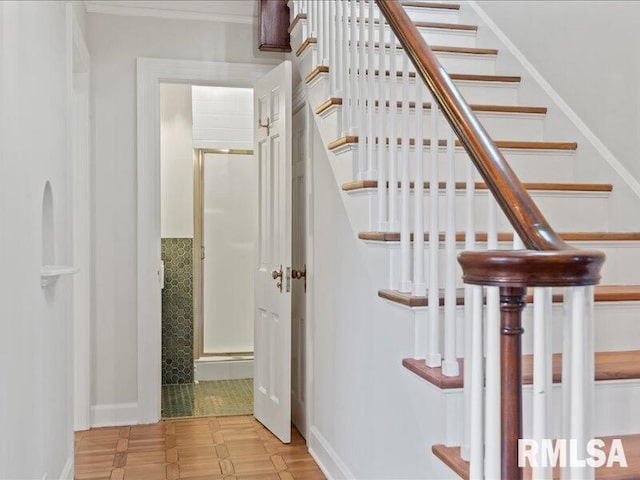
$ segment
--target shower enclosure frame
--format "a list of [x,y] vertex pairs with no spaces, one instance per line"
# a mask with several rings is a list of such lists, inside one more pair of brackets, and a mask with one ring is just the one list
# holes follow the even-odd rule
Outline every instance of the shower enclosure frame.
[[204,241],[204,188],[203,184],[204,172],[204,156],[208,154],[253,155],[253,150],[247,149],[225,149],[195,148],[193,152],[194,164],[194,220],[193,267],[193,293],[194,348],[193,352],[194,360],[206,357],[253,357],[253,352],[224,352],[208,353],[204,351],[204,280],[203,263],[205,258]]

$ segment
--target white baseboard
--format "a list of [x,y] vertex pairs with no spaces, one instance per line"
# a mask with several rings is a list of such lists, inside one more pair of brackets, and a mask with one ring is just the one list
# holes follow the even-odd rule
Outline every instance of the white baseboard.
[[218,360],[215,358],[204,357],[195,361],[195,375],[196,381],[207,381],[224,380],[248,378],[253,378],[253,368],[254,362],[253,358],[241,359]]
[[138,403],[122,403],[120,404],[113,404],[95,405],[91,407],[91,427],[97,427],[132,425],[138,423]]
[[315,426],[310,427],[310,433],[308,441],[309,448],[309,452],[325,475],[330,480],[355,479],[355,477],[333,449],[325,437],[319,432]]
[[62,471],[60,475],[60,480],[73,480],[74,476],[74,459],[73,454],[72,456],[68,458]]

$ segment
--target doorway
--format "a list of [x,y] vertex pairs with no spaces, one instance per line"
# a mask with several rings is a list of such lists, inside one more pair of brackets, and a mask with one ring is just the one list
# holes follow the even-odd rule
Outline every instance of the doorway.
[[162,417],[171,417],[251,414],[253,405],[253,294],[254,228],[257,198],[253,187],[255,164],[252,153],[253,133],[253,91],[249,88],[163,84],[161,88],[161,241],[164,281],[162,294]]
[[[274,71],[274,66],[266,64],[249,64],[145,58],[137,58],[137,131],[138,145],[137,186],[138,194],[137,227],[138,246],[137,251],[137,310],[138,332],[137,340],[138,374],[138,397],[137,401],[138,423],[155,423],[161,418],[161,339],[162,335],[161,314],[161,286],[163,279],[161,264],[161,223],[160,200],[161,194],[160,169],[160,84],[167,82],[202,85],[229,85],[252,88],[257,80]],[[312,419],[311,387],[312,341],[313,324],[311,303],[307,301],[307,313],[305,333],[306,339],[304,367],[305,373],[304,384],[308,386],[305,418]],[[304,86],[300,84],[293,96],[294,111],[299,110],[305,103]],[[287,67],[288,73],[280,78],[284,81],[287,77],[288,86],[282,83],[279,91],[289,96],[287,101],[291,106],[291,68]],[[311,298],[313,276],[308,278],[308,298]],[[254,125],[259,122],[269,124],[269,118],[254,118]],[[306,232],[308,248],[312,250],[310,233]],[[311,171],[310,167],[307,171],[307,186],[313,183],[309,181]],[[264,356],[256,352],[256,361],[265,360]],[[307,267],[311,268],[312,257],[307,257]],[[313,193],[308,188],[306,195],[312,199]],[[290,139],[282,145],[291,145]],[[306,162],[311,162],[307,155]]]

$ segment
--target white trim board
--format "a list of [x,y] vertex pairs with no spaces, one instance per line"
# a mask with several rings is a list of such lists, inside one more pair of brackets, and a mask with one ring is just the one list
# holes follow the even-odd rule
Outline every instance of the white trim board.
[[338,479],[354,479],[356,478],[339,456],[333,449],[327,440],[318,430],[315,426],[311,426],[308,442],[309,448],[309,452],[327,478],[331,480]]
[[60,479],[63,480],[73,480],[74,478],[74,456],[70,456],[67,460],[60,475]]
[[250,15],[219,13],[211,11],[202,11],[190,10],[185,8],[177,9],[162,8],[157,6],[157,3],[141,6],[145,2],[115,2],[112,0],[88,0],[84,2],[86,11],[90,13],[115,15],[124,16],[149,17],[168,19],[204,21],[243,24],[253,24],[258,20],[254,14]]
[[569,120],[579,131],[628,186],[639,199],[640,197],[640,183],[586,124],[582,120],[577,114],[564,100],[542,75],[509,38],[497,25],[485,11],[479,6],[475,0],[470,0],[467,2],[488,28],[495,34],[498,39],[513,55],[561,111],[566,115]]
[[90,75],[90,54],[72,4],[66,4],[68,99],[68,147],[72,160],[72,187],[69,194],[73,212],[73,265],[79,268],[79,274],[74,277],[73,312],[73,406],[74,430],[87,430],[90,425],[91,381],[91,310],[94,281],[91,268],[92,248],[91,220],[92,212],[92,193],[93,189],[91,172],[90,123],[91,96]]
[[137,423],[154,423],[159,421],[161,412],[161,298],[159,275],[161,254],[160,249],[160,82],[242,87],[253,87],[254,81],[274,68],[275,64],[251,64],[144,58],[137,58],[137,282],[137,378],[138,384]]
[[92,419],[91,424],[92,427],[119,426],[134,425],[139,423],[137,420],[139,408],[137,403],[121,403],[115,404],[96,405],[91,407],[91,415]]

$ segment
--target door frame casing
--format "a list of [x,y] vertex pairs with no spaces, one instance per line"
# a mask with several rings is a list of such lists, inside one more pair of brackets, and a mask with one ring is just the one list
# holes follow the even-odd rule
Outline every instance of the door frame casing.
[[73,387],[70,398],[73,398],[73,418],[74,430],[87,430],[91,425],[91,376],[92,372],[91,349],[91,322],[93,306],[93,294],[94,282],[91,262],[92,254],[92,222],[91,218],[93,181],[92,177],[90,127],[90,54],[73,5],[69,3],[66,7],[67,56],[69,127],[68,146],[70,155],[72,176],[71,200],[73,221],[73,264],[80,269],[73,281],[73,360]]
[[252,88],[254,81],[273,69],[275,64],[251,64],[165,59],[138,57],[137,62],[137,373],[137,398],[138,424],[154,423],[160,420],[161,410],[161,352],[160,221],[160,83],[174,83]]

